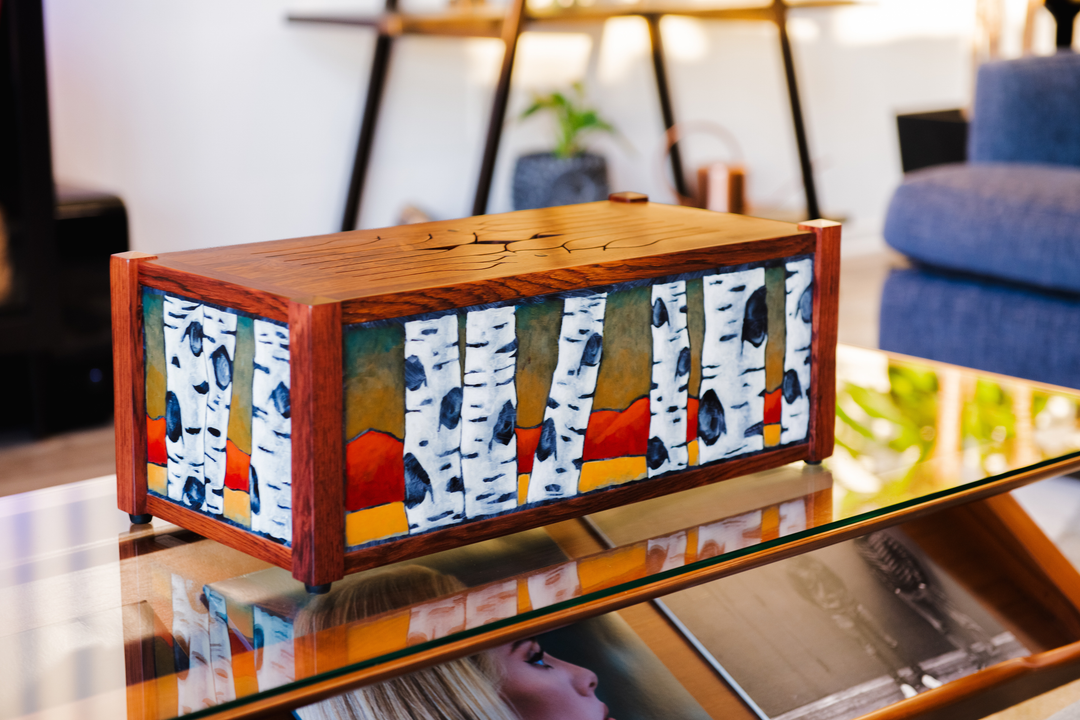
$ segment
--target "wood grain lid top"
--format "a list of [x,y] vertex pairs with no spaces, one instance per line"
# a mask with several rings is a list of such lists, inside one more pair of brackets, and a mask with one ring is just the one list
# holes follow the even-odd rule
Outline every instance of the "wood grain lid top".
[[636,266],[639,277],[656,276],[641,259],[776,239],[810,236],[793,224],[653,203],[600,202],[387,228],[163,254],[153,264],[289,297],[319,296],[337,301],[442,287],[591,267]]

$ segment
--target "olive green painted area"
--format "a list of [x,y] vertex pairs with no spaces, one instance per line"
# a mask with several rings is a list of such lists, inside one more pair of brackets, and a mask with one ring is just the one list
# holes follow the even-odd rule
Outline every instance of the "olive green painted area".
[[252,387],[253,382],[255,341],[254,332],[254,320],[249,317],[237,315],[236,342],[234,353],[232,377],[233,383],[231,404],[227,437],[238,449],[247,454],[251,454]]
[[550,300],[542,303],[520,305],[515,310],[517,329],[518,350],[515,381],[518,399],[517,426],[525,428],[534,427],[541,424],[558,358],[559,337],[563,308],[563,300]]
[[652,344],[651,317],[651,287],[640,287],[607,294],[601,358],[592,410],[624,410],[636,400],[649,395],[651,382]]
[[767,309],[767,340],[765,352],[765,390],[771,392],[779,388],[783,380],[786,334],[785,298],[786,294],[786,267],[782,265],[765,268],[766,305]]
[[148,292],[144,290],[142,294],[143,316],[146,409],[148,418],[157,419],[163,417],[165,413],[166,377],[165,345],[164,340],[163,295]]
[[461,376],[464,379],[465,371],[465,354],[467,330],[467,323],[468,313],[463,311],[457,315],[458,325],[458,335],[459,361]]
[[404,364],[405,330],[403,324],[394,324],[386,327],[364,328],[346,328],[343,341],[345,440],[349,441],[366,431],[373,429],[388,433],[403,440],[405,431],[405,397]]
[[691,365],[690,378],[688,384],[688,395],[692,397],[699,397],[701,377],[701,359],[704,337],[704,310],[703,279],[694,279],[686,282],[687,319],[691,356]]

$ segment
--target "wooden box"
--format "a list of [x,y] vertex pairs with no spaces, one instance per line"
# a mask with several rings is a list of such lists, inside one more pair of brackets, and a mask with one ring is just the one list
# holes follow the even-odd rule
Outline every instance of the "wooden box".
[[112,257],[118,504],[138,522],[160,517],[287,569],[314,590],[354,571],[800,460],[817,462],[832,452],[840,226],[824,220],[795,225],[648,202],[644,195],[620,194],[605,202],[317,237],[164,254],[125,253]]

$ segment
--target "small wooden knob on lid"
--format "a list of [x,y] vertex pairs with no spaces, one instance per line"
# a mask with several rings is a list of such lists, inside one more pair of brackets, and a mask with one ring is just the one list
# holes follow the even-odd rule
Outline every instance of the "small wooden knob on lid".
[[648,196],[644,194],[635,192],[620,192],[609,194],[608,200],[612,202],[627,203],[644,203],[648,202]]

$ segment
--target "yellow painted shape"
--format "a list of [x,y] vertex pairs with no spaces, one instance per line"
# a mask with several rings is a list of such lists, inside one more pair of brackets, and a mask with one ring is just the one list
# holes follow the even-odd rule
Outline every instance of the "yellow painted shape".
[[765,425],[763,429],[765,447],[774,447],[780,444],[781,434],[781,424],[771,424],[769,425]]
[[166,395],[166,378],[159,368],[148,363],[146,367],[146,400],[148,413],[154,410],[161,409],[161,413],[150,417],[160,417],[164,415],[164,399]]
[[147,463],[147,486],[149,490],[163,496],[167,494],[167,467],[161,466],[151,463]]
[[520,474],[518,477],[518,505],[520,506],[526,504],[530,474]]
[[590,592],[641,577],[646,571],[647,543],[640,543],[632,546],[599,556],[578,560],[578,575],[582,592]]
[[244,527],[250,527],[250,494],[239,490],[232,489],[225,487],[223,501],[224,511],[224,516],[228,519]]
[[408,525],[404,503],[400,502],[394,502],[353,512],[346,516],[346,546],[353,546],[360,545],[373,540],[379,539],[408,533]]
[[236,696],[241,697],[252,695],[258,692],[258,682],[256,670],[256,651],[249,651],[239,653],[233,656],[232,666],[233,670],[233,679]]
[[588,462],[583,465],[579,482],[579,493],[585,493],[606,487],[644,478],[647,473],[646,459],[643,455]]
[[[410,619],[410,612],[406,610],[398,612],[388,617],[372,622],[361,622],[346,628],[347,657],[349,663],[356,663],[403,649],[407,646],[407,642]],[[335,629],[331,632],[339,632]]]
[[532,610],[531,598],[529,591],[527,579],[520,577],[517,581],[518,605],[518,615]]
[[699,455],[698,440],[696,439],[688,443],[687,447],[688,449],[688,466],[693,467],[699,465]]

